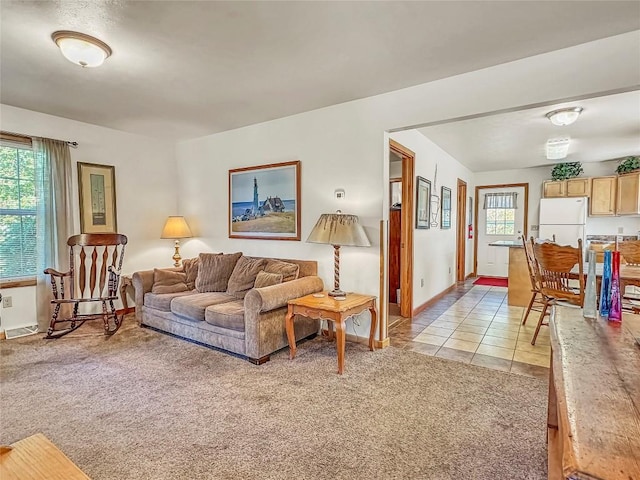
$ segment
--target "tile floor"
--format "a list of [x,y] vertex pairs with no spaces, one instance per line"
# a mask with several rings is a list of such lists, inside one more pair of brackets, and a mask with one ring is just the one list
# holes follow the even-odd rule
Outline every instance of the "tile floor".
[[548,377],[550,358],[549,330],[547,326],[542,327],[534,347],[530,343],[538,318],[538,312],[531,312],[526,325],[521,326],[525,308],[507,305],[507,287],[474,286],[470,281],[460,285],[453,291],[413,319],[396,320],[389,331],[391,345],[412,350],[424,354],[529,376]]

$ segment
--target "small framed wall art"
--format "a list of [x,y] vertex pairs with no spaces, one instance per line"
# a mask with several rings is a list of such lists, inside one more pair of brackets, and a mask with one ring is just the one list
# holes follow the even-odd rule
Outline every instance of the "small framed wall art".
[[80,218],[81,233],[117,233],[117,228],[115,176],[115,167],[110,165],[91,164],[78,162],[78,175]]
[[417,186],[416,191],[416,222],[415,229],[430,229],[430,210],[431,188],[431,182],[423,177],[418,176],[416,183]]
[[281,163],[241,168],[229,170],[229,238],[235,238],[300,241],[301,236],[301,211],[300,160]]
[[451,189],[443,186],[441,189],[441,229],[447,229],[451,228]]

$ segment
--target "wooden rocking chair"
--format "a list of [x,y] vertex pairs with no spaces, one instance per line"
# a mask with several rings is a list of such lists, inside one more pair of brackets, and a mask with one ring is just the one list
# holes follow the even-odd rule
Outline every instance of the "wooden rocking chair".
[[[70,249],[69,272],[63,273],[48,267],[43,273],[50,275],[53,297],[51,303],[55,306],[46,338],[59,338],[77,329],[88,320],[103,319],[105,335],[112,335],[120,328],[123,318],[117,316],[113,301],[118,299],[117,295],[127,236],[119,234],[81,234],[70,237],[67,242]],[[88,310],[92,305],[101,304],[101,312],[79,313],[81,303]],[[71,311],[68,315],[58,319],[62,305]],[[67,323],[65,328],[56,330],[56,324]],[[109,302],[110,312],[107,306]]]

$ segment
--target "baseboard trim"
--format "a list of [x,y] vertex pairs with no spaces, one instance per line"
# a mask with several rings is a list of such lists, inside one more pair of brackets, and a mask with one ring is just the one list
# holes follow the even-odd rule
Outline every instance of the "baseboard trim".
[[135,312],[135,307],[127,307],[129,308],[116,310],[116,314],[119,315],[133,313]]
[[2,331],[0,331],[0,340],[6,340],[6,334],[4,330]]
[[457,285],[454,283],[444,290],[413,310],[412,316],[416,316],[435,303],[447,294],[451,292]]
[[468,274],[465,278],[465,280],[467,280],[471,278],[474,278],[476,276],[474,272],[472,272]]

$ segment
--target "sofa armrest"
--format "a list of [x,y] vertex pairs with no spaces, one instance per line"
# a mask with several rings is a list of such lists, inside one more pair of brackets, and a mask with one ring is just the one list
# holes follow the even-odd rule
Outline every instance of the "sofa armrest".
[[291,281],[262,288],[255,288],[249,291],[245,297],[245,311],[249,311],[257,313],[270,311],[282,307],[287,306],[289,300],[301,297],[310,294],[322,291],[324,287],[322,279],[317,276],[308,276]]
[[[154,276],[154,270],[146,270],[142,271],[134,272],[132,276],[132,282],[135,294],[135,304],[136,308],[135,311],[137,323],[141,323],[142,319],[142,307],[144,303],[144,297],[146,293],[151,292],[153,286]],[[184,271],[181,267],[177,268],[165,268],[161,270],[178,271]]]

